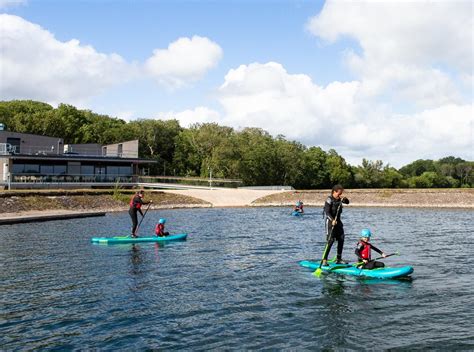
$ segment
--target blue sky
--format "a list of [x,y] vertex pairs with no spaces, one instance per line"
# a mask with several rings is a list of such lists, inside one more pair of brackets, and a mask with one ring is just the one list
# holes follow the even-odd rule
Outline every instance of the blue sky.
[[236,128],[260,127],[275,135],[280,134],[309,146],[316,145],[325,149],[334,148],[353,165],[360,164],[362,158],[382,161],[398,167],[420,158],[437,159],[451,154],[473,161],[473,85],[472,81],[473,43],[473,4],[469,1],[426,1],[376,2],[263,0],[205,1],[118,1],[0,0],[1,78],[0,95],[1,100],[30,99],[44,101],[52,104],[65,103],[128,120],[140,118],[177,118],[183,126],[198,122],[214,122]]

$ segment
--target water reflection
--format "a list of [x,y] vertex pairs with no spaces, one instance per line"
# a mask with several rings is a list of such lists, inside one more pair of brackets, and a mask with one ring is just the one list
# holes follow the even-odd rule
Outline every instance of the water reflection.
[[137,273],[139,268],[139,266],[142,262],[141,254],[140,253],[140,249],[139,245],[133,244],[132,244],[130,252],[131,256],[132,272]]

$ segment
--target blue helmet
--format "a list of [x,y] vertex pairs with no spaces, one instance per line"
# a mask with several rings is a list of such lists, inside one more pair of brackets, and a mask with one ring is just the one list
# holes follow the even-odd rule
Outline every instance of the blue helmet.
[[161,224],[165,224],[166,220],[167,219],[161,218],[159,220],[160,225]]
[[360,237],[364,237],[369,238],[371,237],[371,233],[370,229],[363,229],[360,234]]

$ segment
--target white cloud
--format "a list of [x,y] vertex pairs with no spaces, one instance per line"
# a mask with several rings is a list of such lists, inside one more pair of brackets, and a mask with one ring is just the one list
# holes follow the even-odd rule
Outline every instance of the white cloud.
[[266,64],[255,63],[248,65],[242,65],[236,69],[230,70],[226,76],[225,81],[219,90],[219,100],[225,110],[221,122],[236,127],[245,127],[250,126],[261,127],[273,134],[282,134],[290,138],[308,141],[323,134],[331,119],[338,115],[348,119],[355,114],[357,107],[353,102],[358,88],[358,82],[349,82],[345,83],[335,82],[324,88],[314,84],[307,75],[299,74],[288,74],[281,64],[270,62]]
[[129,78],[131,68],[118,54],[105,54],[97,52],[93,47],[85,45],[74,39],[67,42],[58,41],[50,32],[17,16],[2,14],[0,18],[0,50],[2,54],[0,58],[1,92],[2,99],[36,99],[52,103],[65,102],[81,104],[83,100],[100,93],[108,87],[123,81]]
[[347,64],[361,80],[367,95],[391,94],[397,100],[413,103],[422,108],[435,108],[441,104],[460,103],[462,94],[457,88],[464,76],[473,73],[473,9],[471,1],[406,1],[394,2],[369,0],[356,2],[340,1],[327,1],[321,12],[309,21],[307,26],[311,33],[329,42],[333,42],[342,37],[347,36],[355,40],[360,46],[362,53],[356,53],[353,49],[345,56]]
[[0,9],[5,9],[9,7],[20,6],[18,5],[23,5],[27,4],[27,0],[0,0]]
[[363,51],[364,58],[380,63],[395,62],[410,64],[433,64],[446,63],[464,72],[472,70],[472,55],[471,46],[473,36],[472,32],[473,18],[472,2],[468,0],[452,1],[435,1],[423,0],[394,2],[390,1],[361,1],[353,2],[328,0],[320,14],[310,20],[308,27],[312,33],[328,41],[334,41],[343,36],[349,36],[358,41]]
[[202,106],[200,106],[193,109],[190,109],[179,112],[170,111],[168,112],[161,112],[156,115],[156,119],[160,119],[164,120],[171,119],[177,119],[182,127],[188,127],[193,124],[198,123],[205,123],[217,121],[220,119],[220,114],[216,111]]
[[180,38],[169,45],[167,49],[155,49],[152,57],[148,59],[145,65],[147,72],[160,83],[172,88],[179,88],[190,84],[202,78],[205,73],[217,65],[222,57],[222,50],[220,46],[207,38],[198,36],[194,36],[191,38]]
[[5,100],[16,99],[33,99],[47,102],[54,105],[62,102],[82,106],[86,105],[87,100],[104,92],[109,88],[133,79],[137,79],[150,74],[160,82],[174,88],[184,86],[201,78],[210,69],[215,66],[222,56],[222,50],[218,45],[206,38],[195,36],[191,38],[181,38],[170,44],[167,50],[155,50],[154,55],[142,65],[128,63],[118,54],[106,54],[99,52],[89,45],[84,45],[75,39],[65,42],[58,41],[53,34],[40,26],[13,15],[0,14],[0,76],[1,80],[0,97]]
[[437,108],[423,109],[416,113],[406,114],[397,113],[391,105],[377,103],[367,98],[362,84],[358,81],[346,82],[334,82],[324,87],[316,85],[308,76],[300,74],[290,74],[278,63],[271,62],[264,64],[256,63],[241,66],[228,72],[219,90],[218,98],[223,108],[222,113],[202,107],[177,113],[162,113],[160,117],[177,118],[185,126],[197,122],[215,122],[236,128],[249,127],[260,127],[268,131],[273,135],[284,134],[287,138],[300,141],[308,145],[319,145],[325,149],[334,148],[353,164],[360,164],[362,158],[379,159],[398,167],[419,158],[438,158],[448,155],[454,155],[468,159],[472,157],[472,124],[473,104],[440,104]]

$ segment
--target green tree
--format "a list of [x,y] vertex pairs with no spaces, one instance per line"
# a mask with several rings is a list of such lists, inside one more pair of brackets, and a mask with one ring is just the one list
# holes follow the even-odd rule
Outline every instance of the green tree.
[[82,143],[83,138],[82,131],[81,127],[88,122],[83,113],[73,106],[65,104],[60,104],[56,110],[57,117],[61,122],[64,127],[63,132],[62,138],[64,138],[64,143],[69,144]]
[[474,184],[474,162],[464,162],[457,164],[455,168],[455,174],[458,178],[460,181],[461,187],[472,187]]
[[411,176],[419,176],[428,171],[436,171],[436,168],[434,163],[433,160],[426,160],[420,159],[411,163],[400,168],[399,172],[406,176],[410,177]]
[[328,170],[329,174],[329,180],[331,184],[341,184],[347,187],[353,183],[353,177],[350,166],[348,165],[343,157],[337,154],[337,152],[333,149],[328,150],[328,156],[326,160],[326,166]]
[[305,179],[304,176],[304,152],[305,148],[302,144],[292,141],[288,141],[282,136],[278,136],[274,142],[274,147],[276,150],[276,156],[274,168],[275,168],[275,176],[279,185],[290,185],[297,188],[304,186]]
[[354,180],[358,186],[366,188],[377,188],[381,186],[383,177],[383,163],[381,160],[373,161],[368,160],[364,158],[362,161],[362,165],[355,168]]
[[331,184],[329,172],[328,168],[326,166],[328,156],[326,152],[319,147],[312,147],[305,151],[304,156],[304,169],[303,176],[305,181],[303,187],[313,189],[319,189],[330,188]]
[[240,152],[241,158],[239,168],[239,174],[245,185],[272,185],[279,181],[275,165],[277,165],[277,156],[273,140],[269,134],[261,129],[255,128],[247,128],[237,135],[237,142],[240,147]]

